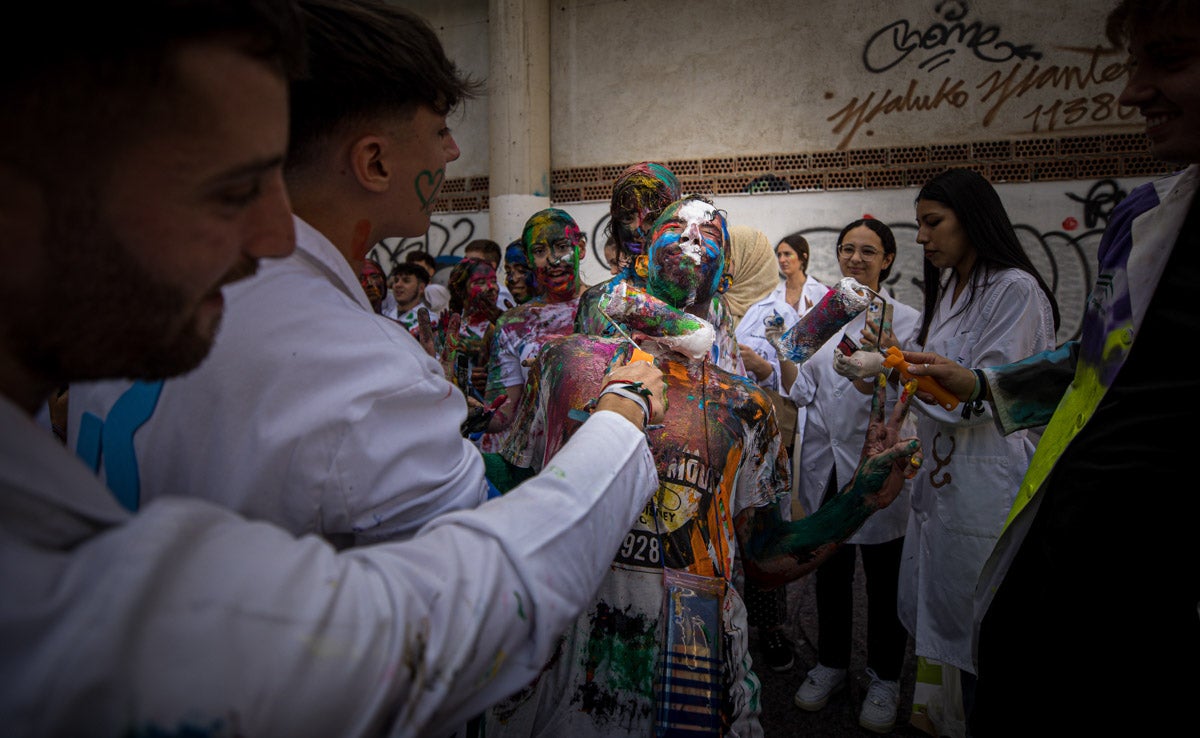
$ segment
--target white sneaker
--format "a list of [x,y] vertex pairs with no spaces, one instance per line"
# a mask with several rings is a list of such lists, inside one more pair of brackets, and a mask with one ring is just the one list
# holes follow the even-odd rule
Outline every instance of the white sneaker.
[[890,733],[894,728],[899,698],[899,685],[897,681],[880,680],[874,670],[867,668],[867,673],[871,681],[859,715],[859,725],[870,731],[881,734]]
[[817,711],[826,706],[831,695],[845,687],[846,675],[846,670],[830,668],[819,663],[808,672],[803,684],[794,695],[794,705],[809,711]]

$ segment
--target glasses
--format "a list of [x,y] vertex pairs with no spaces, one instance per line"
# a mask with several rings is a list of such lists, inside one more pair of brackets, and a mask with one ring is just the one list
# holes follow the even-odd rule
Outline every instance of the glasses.
[[550,245],[542,244],[538,244],[530,249],[530,254],[536,259],[546,258],[553,252],[554,256],[561,258],[572,255],[575,249],[575,244],[566,240],[560,240]]
[[842,243],[837,248],[838,257],[849,259],[857,252],[863,260],[873,260],[883,252],[879,249],[869,245],[861,246],[861,247],[848,243]]

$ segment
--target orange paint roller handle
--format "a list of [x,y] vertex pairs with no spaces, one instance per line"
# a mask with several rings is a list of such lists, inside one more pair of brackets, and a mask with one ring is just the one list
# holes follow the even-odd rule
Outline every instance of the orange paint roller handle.
[[930,376],[923,376],[915,377],[909,372],[910,364],[904,359],[903,354],[896,346],[889,346],[882,366],[897,369],[905,382],[916,379],[918,390],[933,396],[939,405],[948,411],[956,408],[959,403],[958,398],[938,383],[936,379]]
[[654,357],[649,353],[634,344],[632,352],[627,362],[628,363],[636,361],[645,361],[654,364]]

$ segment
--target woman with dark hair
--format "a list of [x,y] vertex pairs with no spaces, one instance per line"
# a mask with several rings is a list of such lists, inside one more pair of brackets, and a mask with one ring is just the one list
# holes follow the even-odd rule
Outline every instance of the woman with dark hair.
[[[780,392],[786,396],[787,388],[794,377],[790,375],[781,383],[779,362],[774,348],[766,338],[764,331],[764,319],[783,316],[785,329],[789,328],[825,296],[830,288],[806,274],[810,254],[808,241],[798,232],[783,237],[776,246],[775,253],[782,280],[773,292],[746,310],[736,330],[741,356],[750,376],[766,389]],[[785,438],[785,445],[791,446],[794,439]]]
[[[901,563],[899,601],[900,618],[914,637],[916,654],[960,671],[962,695],[947,694],[946,715],[970,715],[976,670],[972,655],[974,590],[982,567],[998,537],[1035,448],[1038,431],[1020,431],[1001,436],[989,406],[975,400],[952,410],[920,402],[914,415],[927,462],[913,481],[912,504]],[[920,190],[915,205],[918,227],[917,241],[924,249],[924,310],[916,330],[902,336],[901,349],[937,353],[968,367],[987,367],[1010,363],[1054,347],[1059,314],[1053,295],[1024,252],[997,192],[982,175],[967,169],[951,169],[933,178]],[[943,673],[943,684],[954,684],[953,674]],[[884,335],[884,346],[894,342]]]
[[519,238],[511,242],[506,248],[504,260],[505,284],[515,303],[510,308],[528,302],[539,295],[540,291],[534,282],[532,268],[525,253],[523,241]]
[[[860,726],[881,734],[894,728],[907,634],[897,615],[898,572],[910,505],[906,488],[892,504],[871,516],[815,573],[818,622],[818,664],[811,669],[794,697],[794,704],[812,712],[824,708],[831,695],[845,686],[851,654],[853,614],[853,582],[857,557],[861,553],[867,596],[867,671],[870,681],[859,715]],[[834,358],[842,339],[840,332],[797,369],[784,358],[784,376],[794,375],[788,397],[805,411],[805,424],[796,473],[797,497],[808,513],[816,510],[853,474],[859,459],[858,441],[868,429],[871,398],[858,393],[835,368]],[[918,325],[919,311],[896,301],[882,288],[897,255],[895,236],[887,225],[875,219],[858,219],[845,226],[839,234],[835,250],[842,277],[851,277],[882,296],[891,308],[892,327],[901,334],[911,333]],[[879,301],[845,325],[844,334],[856,338],[865,330],[868,319],[875,323],[885,314]]]

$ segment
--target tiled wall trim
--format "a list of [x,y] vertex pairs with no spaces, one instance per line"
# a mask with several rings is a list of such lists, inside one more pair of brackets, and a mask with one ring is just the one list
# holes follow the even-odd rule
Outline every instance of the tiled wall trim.
[[[677,160],[662,162],[680,178],[684,193],[702,193],[712,196],[782,192],[805,192],[915,187],[949,167],[970,167],[996,183],[1010,183],[1149,176],[1171,173],[1179,167],[1155,160],[1149,153],[1145,135],[1128,133],[1085,136],[972,142],[968,143]],[[629,163],[555,170],[551,174],[551,200],[554,204],[606,201],[613,182]],[[447,179],[434,209],[439,212],[487,211],[489,198],[487,177]]]

